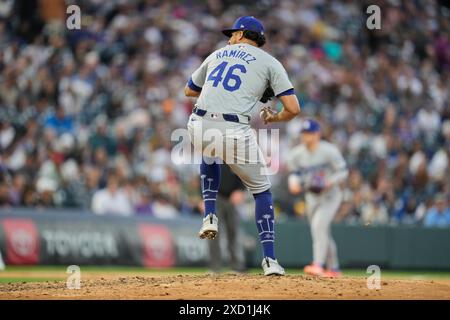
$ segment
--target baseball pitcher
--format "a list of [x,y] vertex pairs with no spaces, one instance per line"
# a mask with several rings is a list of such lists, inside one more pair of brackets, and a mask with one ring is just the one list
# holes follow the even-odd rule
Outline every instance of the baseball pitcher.
[[[262,267],[265,275],[284,275],[284,269],[279,265],[274,252],[274,214],[266,163],[257,144],[256,137],[249,124],[251,111],[257,106],[274,96],[278,97],[284,106],[278,114],[265,107],[261,110],[260,115],[265,123],[288,121],[300,113],[299,103],[294,93],[294,89],[282,64],[260,48],[265,44],[264,28],[261,22],[252,16],[245,16],[237,19],[231,29],[222,31],[229,38],[228,45],[210,54],[197,70],[192,75],[185,88],[185,96],[198,98],[187,125],[189,131],[191,142],[196,150],[202,152],[202,161],[200,168],[202,191],[205,209],[203,223],[198,236],[202,239],[214,239],[218,231],[218,219],[216,213],[217,192],[220,181],[220,161],[226,162],[255,198],[255,216],[263,251]],[[211,150],[211,136],[219,140]],[[216,137],[218,131],[221,137]]]
[[305,192],[306,210],[311,229],[313,248],[313,263],[304,268],[305,273],[316,276],[335,277],[340,276],[336,245],[331,234],[331,223],[341,203],[342,195],[339,184],[347,178],[348,174],[345,161],[337,147],[332,144],[321,139],[319,122],[309,119],[302,122],[301,140],[302,143],[291,150],[288,156],[288,167],[291,173],[288,179],[289,190],[294,195]]

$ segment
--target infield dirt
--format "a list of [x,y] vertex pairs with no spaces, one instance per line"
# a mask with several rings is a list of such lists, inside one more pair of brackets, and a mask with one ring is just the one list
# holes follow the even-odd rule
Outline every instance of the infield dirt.
[[40,282],[14,283],[8,283],[0,284],[0,299],[253,299],[293,299],[297,300],[312,299],[450,299],[450,280],[382,280],[380,289],[368,290],[366,279],[346,277],[338,279],[326,279],[300,275],[290,275],[283,277],[265,277],[258,275],[236,275],[232,274],[216,275],[166,275],[156,276],[122,274],[84,275],[79,290],[68,290],[64,280]]

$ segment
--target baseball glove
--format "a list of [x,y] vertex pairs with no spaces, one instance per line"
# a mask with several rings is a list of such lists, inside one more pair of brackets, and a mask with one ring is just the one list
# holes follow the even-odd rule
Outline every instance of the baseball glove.
[[325,189],[326,185],[325,180],[322,176],[317,175],[312,178],[310,183],[308,187],[308,191],[313,192],[311,193],[319,194]]
[[268,86],[263,94],[264,95],[260,98],[260,102],[265,103],[266,103],[274,97],[274,92],[272,88]]

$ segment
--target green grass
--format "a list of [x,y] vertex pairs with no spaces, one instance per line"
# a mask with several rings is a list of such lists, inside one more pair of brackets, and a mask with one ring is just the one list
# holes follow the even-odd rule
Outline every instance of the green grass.
[[1,278],[0,276],[0,284],[4,283],[8,284],[9,283],[18,283],[37,282],[42,282],[55,281],[59,281],[63,280],[63,278],[45,277],[40,277],[20,278],[13,278],[15,277],[9,278]]
[[[34,282],[51,281],[59,281],[67,279],[66,266],[8,266],[6,270],[0,272],[0,283]],[[207,272],[207,268],[184,268],[180,267],[167,269],[151,269],[140,267],[118,266],[107,266],[103,267],[97,266],[80,266],[82,274],[84,272],[103,274],[114,273],[120,273],[132,275],[137,274],[155,275],[194,274],[201,275]],[[385,279],[409,279],[416,280],[420,279],[429,280],[450,280],[450,271],[415,271],[381,270],[381,277]],[[349,269],[344,271],[344,276],[356,277],[360,277],[364,278],[369,276],[364,269]],[[300,269],[286,269],[288,275],[299,275],[303,274]],[[249,274],[261,274],[261,270],[257,268],[249,270]],[[24,276],[17,276],[17,273],[24,273]],[[25,273],[30,273],[29,277]]]
[[[202,267],[186,267],[164,268],[149,268],[134,266],[86,266],[80,265],[81,272],[98,273],[117,273],[121,272],[125,273],[129,273],[168,274],[205,274],[209,269]],[[0,278],[2,278],[2,274],[6,274],[16,272],[60,272],[65,273],[67,266],[8,266],[6,270],[0,272]],[[261,272],[262,271],[256,268],[248,271],[252,274]],[[227,270],[223,271],[227,273]]]
[[[205,268],[197,268],[193,267],[185,268],[181,267],[173,268],[153,268],[151,269],[142,267],[134,266],[87,266],[79,265],[81,272],[104,273],[117,273],[121,272],[128,273],[142,273],[142,272],[151,274],[152,273],[166,273],[177,274],[181,273],[190,274],[201,274],[206,272],[208,270]],[[10,272],[60,272],[65,273],[67,266],[8,266],[5,271],[0,271],[0,278],[2,278],[2,274],[6,274]]]

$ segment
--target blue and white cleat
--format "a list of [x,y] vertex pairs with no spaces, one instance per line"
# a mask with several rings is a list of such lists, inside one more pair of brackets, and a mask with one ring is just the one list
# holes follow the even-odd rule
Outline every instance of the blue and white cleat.
[[285,275],[285,271],[283,267],[279,264],[277,260],[272,259],[269,257],[265,257],[262,261],[262,266],[264,273],[265,276],[275,275],[279,276],[283,276]]
[[200,239],[208,239],[212,240],[213,239],[217,236],[218,232],[218,219],[216,215],[211,213],[204,218],[202,226],[199,232],[199,235]]

